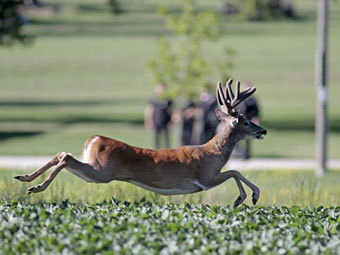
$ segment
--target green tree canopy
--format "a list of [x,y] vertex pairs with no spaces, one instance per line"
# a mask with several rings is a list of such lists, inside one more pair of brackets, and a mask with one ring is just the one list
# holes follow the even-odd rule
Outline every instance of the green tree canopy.
[[197,11],[195,8],[195,0],[180,0],[180,12],[172,12],[163,7],[159,8],[159,14],[165,17],[166,21],[166,27],[176,36],[169,38],[160,38],[158,41],[158,55],[148,63],[152,74],[154,83],[163,83],[166,87],[166,93],[168,97],[173,98],[180,96],[186,98],[195,99],[211,73],[212,67],[208,65],[207,59],[202,52],[202,44],[204,40],[218,40],[221,36],[221,29],[218,12],[209,11]]

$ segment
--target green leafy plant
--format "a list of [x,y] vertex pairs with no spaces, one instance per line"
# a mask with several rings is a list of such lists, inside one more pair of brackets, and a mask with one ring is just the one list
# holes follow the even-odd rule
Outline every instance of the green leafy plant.
[[284,206],[250,207],[243,205],[236,209],[226,206],[217,206],[197,205],[188,203],[180,204],[169,203],[162,206],[150,202],[144,199],[134,202],[120,201],[113,198],[107,201],[93,205],[63,201],[59,203],[38,202],[33,204],[0,199],[0,254],[62,254],[198,254],[338,254],[340,250],[340,207],[329,207],[301,208],[297,206],[288,207]]

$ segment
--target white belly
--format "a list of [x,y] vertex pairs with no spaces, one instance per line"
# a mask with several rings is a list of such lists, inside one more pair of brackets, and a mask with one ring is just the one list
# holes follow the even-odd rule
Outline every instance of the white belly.
[[200,191],[200,189],[198,186],[194,185],[187,185],[189,186],[185,188],[181,188],[165,189],[152,187],[132,180],[129,180],[129,182],[147,190],[158,193],[164,195],[174,195],[187,194],[195,192]]
[[68,167],[64,167],[68,170],[75,175],[86,181],[86,182],[95,183],[95,181],[91,179],[87,176],[83,173],[85,172],[72,168]]

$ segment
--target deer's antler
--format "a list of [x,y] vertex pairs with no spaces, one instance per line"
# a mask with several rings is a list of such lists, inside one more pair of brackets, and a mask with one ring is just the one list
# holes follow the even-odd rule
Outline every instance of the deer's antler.
[[223,111],[231,115],[235,114],[236,113],[235,108],[236,106],[249,97],[254,93],[256,89],[255,87],[251,87],[247,88],[240,92],[240,81],[236,81],[236,94],[235,96],[231,88],[231,87],[233,80],[229,79],[226,84],[226,87],[224,92],[222,86],[221,82],[217,83],[216,95],[218,103]]

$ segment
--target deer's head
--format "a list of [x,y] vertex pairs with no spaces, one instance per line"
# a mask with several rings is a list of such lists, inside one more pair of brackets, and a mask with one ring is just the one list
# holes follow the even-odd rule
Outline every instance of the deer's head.
[[240,83],[241,82],[237,81],[236,86],[236,94],[233,93],[231,86],[233,80],[229,78],[224,91],[220,82],[217,83],[217,87],[216,92],[217,101],[221,109],[222,110],[217,109],[216,112],[217,116],[223,123],[224,129],[234,132],[238,140],[245,139],[249,139],[254,138],[262,140],[264,135],[268,132],[266,130],[247,119],[235,109],[235,107],[252,95],[256,89],[255,87],[251,87],[247,88],[240,92]]

